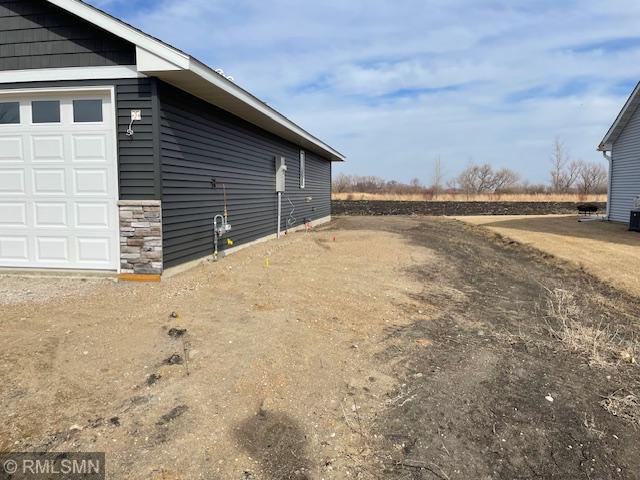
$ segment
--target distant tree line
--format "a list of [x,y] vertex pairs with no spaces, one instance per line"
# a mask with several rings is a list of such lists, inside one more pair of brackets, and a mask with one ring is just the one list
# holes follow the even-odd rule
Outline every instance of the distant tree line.
[[469,196],[477,194],[514,194],[573,193],[586,195],[607,193],[608,170],[600,163],[588,162],[572,159],[561,140],[557,138],[554,143],[551,158],[550,184],[531,184],[514,171],[507,168],[496,169],[488,164],[479,164],[471,163],[455,177],[445,182],[441,159],[438,157],[434,162],[430,181],[424,185],[418,178],[414,178],[408,183],[383,179],[379,177],[341,174],[334,177],[332,190],[337,193],[421,194],[436,198],[441,193],[461,193]]

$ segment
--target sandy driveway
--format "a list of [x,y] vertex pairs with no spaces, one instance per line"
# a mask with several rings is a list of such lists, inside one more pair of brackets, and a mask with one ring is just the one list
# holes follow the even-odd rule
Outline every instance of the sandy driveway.
[[[640,432],[633,426],[635,411],[615,417],[601,406],[602,397],[624,388],[639,391],[638,365],[616,357],[618,349],[604,350],[597,366],[585,351],[572,352],[549,333],[548,294],[561,289],[585,294],[575,319],[589,328],[606,317],[625,339],[637,331],[637,303],[580,272],[552,263],[521,247],[495,241],[479,230],[447,219],[379,218],[342,218],[326,229],[248,248],[216,264],[208,264],[160,284],[142,285],[89,281],[0,278],[0,292],[6,292],[0,328],[4,346],[0,355],[0,403],[5,421],[0,424],[0,450],[77,450],[106,451],[111,478],[153,479],[534,478],[640,478]],[[73,292],[61,298],[50,292]]]

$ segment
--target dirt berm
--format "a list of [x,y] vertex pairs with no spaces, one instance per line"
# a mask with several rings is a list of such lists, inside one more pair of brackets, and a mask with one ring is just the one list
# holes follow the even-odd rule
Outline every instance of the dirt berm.
[[[486,215],[529,215],[568,214],[577,213],[577,207],[579,203],[573,202],[463,202],[427,201],[423,202],[413,201],[368,201],[332,201],[332,214],[337,215],[416,215],[439,216]],[[604,213],[607,203],[594,203],[599,207],[600,213]]]

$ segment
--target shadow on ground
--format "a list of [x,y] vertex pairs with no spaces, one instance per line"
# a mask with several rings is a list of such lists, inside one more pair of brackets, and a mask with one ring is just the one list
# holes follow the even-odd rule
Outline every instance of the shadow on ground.
[[239,425],[236,431],[236,440],[241,447],[247,451],[250,456],[259,462],[261,471],[261,478],[272,480],[286,480],[293,479],[302,480],[309,479],[310,463],[306,456],[307,439],[304,432],[294,419],[283,413],[262,410],[256,415],[248,418]]

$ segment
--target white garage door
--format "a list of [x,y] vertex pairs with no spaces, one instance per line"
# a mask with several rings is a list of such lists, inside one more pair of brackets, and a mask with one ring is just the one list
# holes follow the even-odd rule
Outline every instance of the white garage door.
[[24,93],[19,96],[9,96],[3,91],[0,95],[0,267],[17,267],[95,269],[117,270],[119,262],[118,248],[117,171],[113,110],[109,93]]

